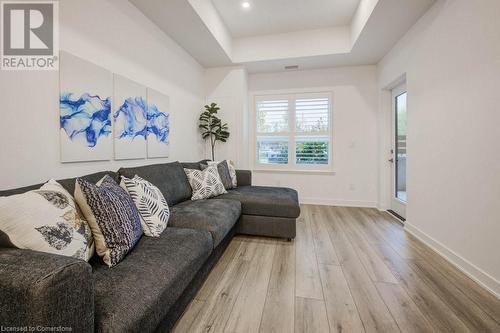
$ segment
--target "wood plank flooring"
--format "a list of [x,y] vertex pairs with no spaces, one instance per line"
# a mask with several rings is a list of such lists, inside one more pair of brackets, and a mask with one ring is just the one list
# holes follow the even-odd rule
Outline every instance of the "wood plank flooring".
[[500,301],[418,240],[404,231],[401,225],[388,214],[375,209],[306,205],[301,205],[301,215],[297,221],[297,238],[292,242],[270,238],[239,236],[235,237],[174,329],[175,333],[208,332],[274,332],[482,332],[500,332]]

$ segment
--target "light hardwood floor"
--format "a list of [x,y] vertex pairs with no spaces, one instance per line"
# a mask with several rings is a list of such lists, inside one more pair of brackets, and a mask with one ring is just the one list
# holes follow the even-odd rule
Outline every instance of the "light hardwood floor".
[[175,333],[188,332],[383,332],[500,332],[500,301],[479,286],[426,246],[404,231],[401,225],[388,214],[375,209],[301,205],[302,212],[297,222],[297,238],[292,242],[268,238],[236,236],[233,240],[174,329]]

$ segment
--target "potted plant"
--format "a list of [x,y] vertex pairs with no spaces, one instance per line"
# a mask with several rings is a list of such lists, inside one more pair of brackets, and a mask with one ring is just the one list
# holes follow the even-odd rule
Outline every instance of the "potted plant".
[[199,128],[201,131],[202,138],[205,140],[210,139],[212,160],[215,161],[215,148],[217,141],[226,142],[230,135],[227,123],[222,123],[222,119],[218,118],[217,113],[220,109],[215,102],[209,105],[205,105],[205,111],[200,114],[199,121]]

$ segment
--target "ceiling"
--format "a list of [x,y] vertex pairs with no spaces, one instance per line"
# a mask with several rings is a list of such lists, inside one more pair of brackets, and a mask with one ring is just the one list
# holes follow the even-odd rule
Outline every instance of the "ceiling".
[[360,0],[247,0],[251,7],[245,10],[241,5],[244,0],[211,0],[215,8],[226,25],[231,35],[236,38],[298,31],[337,26],[349,25],[356,10],[359,4]]
[[230,58],[223,49],[187,0],[128,0],[134,5],[148,18],[153,22],[165,33],[173,39],[203,66],[210,67],[225,66],[231,64]]
[[353,65],[370,65],[377,64],[397,42],[437,0],[245,0],[251,3],[251,7],[246,10],[241,7],[242,0],[128,0],[133,4],[146,16],[183,48],[205,68],[228,66],[244,66],[249,73],[283,71],[285,66],[299,65],[299,69],[309,69]]

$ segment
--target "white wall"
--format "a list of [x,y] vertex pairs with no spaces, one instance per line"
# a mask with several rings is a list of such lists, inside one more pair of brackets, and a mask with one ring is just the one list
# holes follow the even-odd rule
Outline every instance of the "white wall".
[[204,70],[198,63],[127,1],[123,0],[66,0],[60,2],[60,44],[62,49],[124,76],[169,95],[171,106],[171,153],[168,159],[60,164],[58,119],[59,73],[55,71],[45,72],[0,71],[0,82],[1,118],[0,125],[0,188],[4,189],[41,182],[51,177],[62,178],[108,169],[116,169],[122,166],[178,160],[196,160],[202,156],[202,148],[197,129],[197,118],[204,101],[203,80]]
[[[500,19],[500,0],[471,1],[467,0],[442,0],[433,6],[378,65],[380,91],[396,78],[406,73],[408,93],[408,142],[407,189],[408,193],[407,228],[427,242],[476,279],[500,295],[500,216],[498,207],[500,202],[500,157],[498,150],[500,139]],[[381,118],[380,133],[389,131],[388,116]],[[381,133],[381,156],[386,154],[388,142],[386,137]],[[388,184],[383,170],[387,165],[381,157],[381,184]]]
[[[229,159],[235,161],[237,168],[248,168],[248,116],[247,73],[245,69],[241,67],[224,67],[207,69],[205,75],[205,84],[206,104],[217,103],[221,109],[218,113],[219,117],[225,122],[228,123],[230,136],[226,143],[217,143],[215,155],[215,160]],[[211,159],[210,145],[208,143],[205,147],[205,157]]]
[[[358,206],[375,206],[377,199],[377,93],[376,70],[375,66],[358,66],[302,71],[298,71],[249,75],[249,89],[252,94],[260,91],[302,89],[313,91],[318,90],[323,91],[327,89],[333,91],[333,127],[334,131],[333,154],[333,159],[335,174],[313,174],[266,172],[253,172],[254,183],[261,185],[275,185],[292,187],[298,190],[301,202]],[[253,153],[253,146],[249,152]]]
[[236,63],[266,61],[282,59],[290,59],[303,57],[314,56],[349,53],[351,49],[350,30],[348,26],[339,26],[337,27],[307,30],[248,37],[241,37],[233,40],[233,47],[232,60]]

